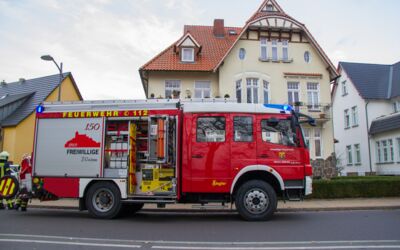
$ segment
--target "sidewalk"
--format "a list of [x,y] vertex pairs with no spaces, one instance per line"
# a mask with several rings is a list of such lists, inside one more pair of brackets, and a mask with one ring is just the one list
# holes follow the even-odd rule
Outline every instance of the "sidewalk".
[[[384,209],[400,209],[400,197],[395,197],[393,198],[368,198],[346,199],[322,200],[307,200],[300,202],[285,202],[279,201],[278,206],[278,212],[305,211],[323,211],[346,210],[361,210]],[[38,200],[32,200],[28,207],[37,208],[45,208],[68,209],[78,209],[78,200],[64,199],[62,200],[41,202]],[[205,211],[198,204],[166,204],[166,208],[157,208],[156,204],[146,204],[143,210],[152,211],[181,211],[192,212]],[[210,211],[227,212],[231,211],[230,205],[223,208],[217,204],[215,205],[206,206],[206,211]]]

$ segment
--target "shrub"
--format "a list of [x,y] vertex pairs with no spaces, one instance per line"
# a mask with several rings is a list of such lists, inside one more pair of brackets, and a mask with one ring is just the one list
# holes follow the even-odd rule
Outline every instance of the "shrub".
[[314,180],[313,185],[313,193],[310,198],[326,199],[339,198],[385,197],[400,197],[400,176],[370,176],[368,177],[340,177],[334,178],[330,180]]

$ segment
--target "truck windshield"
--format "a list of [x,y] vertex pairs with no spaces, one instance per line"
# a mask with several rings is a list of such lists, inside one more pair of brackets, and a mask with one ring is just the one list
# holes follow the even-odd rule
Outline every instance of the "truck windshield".
[[291,119],[278,119],[271,121],[271,119],[264,119],[266,120],[261,120],[262,136],[263,141],[272,143],[277,144],[282,144],[288,146],[296,146],[296,133],[293,131]]

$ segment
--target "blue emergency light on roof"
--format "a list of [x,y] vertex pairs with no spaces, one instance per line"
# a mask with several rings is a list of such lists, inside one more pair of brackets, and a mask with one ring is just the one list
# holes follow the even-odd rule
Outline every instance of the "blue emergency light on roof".
[[285,111],[292,111],[293,109],[290,105],[276,104],[264,104],[265,107],[270,108],[279,109]]
[[43,113],[44,111],[44,107],[42,105],[38,105],[36,108],[36,112],[39,113]]

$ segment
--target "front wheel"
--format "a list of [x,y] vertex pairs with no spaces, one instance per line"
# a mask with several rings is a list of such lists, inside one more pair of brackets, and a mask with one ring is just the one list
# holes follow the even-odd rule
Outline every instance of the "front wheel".
[[86,206],[90,214],[96,218],[109,219],[115,218],[119,213],[122,206],[121,201],[121,197],[119,189],[113,183],[107,182],[97,182],[90,187],[87,193],[86,198]]
[[247,182],[246,182],[238,189],[236,197],[235,202],[236,207],[241,217],[246,220],[251,221],[262,221],[270,219],[273,215],[276,210],[277,206],[277,198],[275,190],[267,183],[263,181],[259,180],[252,180]]

